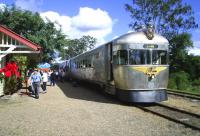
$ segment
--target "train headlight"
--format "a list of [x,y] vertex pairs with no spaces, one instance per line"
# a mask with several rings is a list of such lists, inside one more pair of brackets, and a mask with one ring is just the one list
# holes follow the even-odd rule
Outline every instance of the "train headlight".
[[149,24],[148,24],[146,32],[146,35],[149,40],[152,40],[154,36],[154,32],[153,25]]

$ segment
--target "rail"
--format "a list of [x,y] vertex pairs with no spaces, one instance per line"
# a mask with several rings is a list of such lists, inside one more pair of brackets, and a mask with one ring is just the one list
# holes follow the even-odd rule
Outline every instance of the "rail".
[[186,126],[187,127],[189,127],[193,129],[198,130],[200,131],[200,115],[190,112],[179,109],[177,107],[173,107],[162,104],[154,103],[156,104],[149,106],[145,106],[137,105],[135,106],[143,110],[154,114],[167,119],[177,123],[179,123]]
[[200,100],[200,94],[195,94],[184,92],[177,90],[167,89],[167,93],[172,95],[181,96],[179,97],[184,97],[192,99]]

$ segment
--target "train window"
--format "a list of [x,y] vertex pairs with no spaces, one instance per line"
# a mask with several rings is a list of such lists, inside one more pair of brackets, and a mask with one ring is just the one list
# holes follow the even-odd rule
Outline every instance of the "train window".
[[72,68],[76,68],[76,63],[74,62],[72,62]]
[[118,64],[118,61],[117,52],[113,52],[113,64]]
[[153,50],[152,53],[152,64],[157,65],[163,64],[167,64],[167,51],[159,50]]
[[128,54],[127,50],[118,50],[118,51],[113,53],[113,62],[114,64],[123,65],[127,65],[128,63]]
[[87,67],[91,67],[91,63],[92,59],[91,61],[92,57],[90,54],[88,57],[87,55]]
[[77,69],[77,62],[74,62],[73,65],[73,67]]
[[150,64],[151,62],[150,55],[150,51],[148,50],[129,50],[129,64],[131,65],[135,65]]
[[83,61],[82,59],[82,68],[85,68],[85,64],[86,64],[84,59]]
[[86,69],[87,65],[87,59],[85,59],[85,65],[84,63]]

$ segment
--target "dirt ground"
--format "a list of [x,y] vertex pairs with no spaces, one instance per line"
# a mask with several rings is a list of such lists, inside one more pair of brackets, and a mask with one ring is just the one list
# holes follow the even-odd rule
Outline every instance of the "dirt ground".
[[22,95],[15,94],[11,98],[5,99],[0,99],[0,136],[71,136],[173,136],[200,136],[200,132],[186,128],[183,126],[143,111],[131,105],[124,104],[115,99],[97,91],[93,88],[84,86],[73,87],[71,83],[63,83],[59,83],[53,87],[48,85],[47,93],[43,94],[41,92],[39,100],[24,94],[27,90],[21,89]]

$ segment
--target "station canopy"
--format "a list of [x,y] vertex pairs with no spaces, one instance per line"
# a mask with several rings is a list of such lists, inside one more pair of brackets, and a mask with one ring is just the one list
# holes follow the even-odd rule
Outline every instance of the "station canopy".
[[38,66],[38,68],[42,69],[46,69],[51,67],[52,66],[48,63],[40,63]]
[[36,53],[40,53],[42,48],[38,45],[25,38],[14,32],[2,25],[0,25],[0,60],[8,54],[27,54]]

